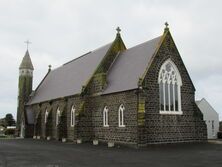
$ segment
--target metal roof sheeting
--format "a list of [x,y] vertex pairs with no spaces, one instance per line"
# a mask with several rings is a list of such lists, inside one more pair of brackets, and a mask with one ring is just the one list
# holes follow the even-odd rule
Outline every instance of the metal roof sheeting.
[[68,96],[81,93],[82,86],[86,84],[86,83],[90,78],[93,74],[97,67],[104,57],[109,49],[111,47],[112,43],[106,45],[80,57],[69,62],[58,68],[53,70],[50,72],[39,86],[34,95],[28,103],[28,104],[32,104],[50,100]]
[[[110,43],[96,50],[82,56],[69,62],[58,68],[51,71],[48,74],[36,90],[34,95],[28,103],[29,105],[50,100],[73,95],[81,93],[82,87],[89,80],[107,52],[113,43]],[[102,94],[107,94],[116,92],[129,90],[138,88],[138,82],[140,77],[142,77],[147,68],[149,63],[157,48],[162,36],[156,38],[131,48],[124,51],[118,55],[108,72],[107,77],[107,81],[108,83],[106,88]]]
[[113,93],[116,92],[134,89],[138,88],[138,83],[139,79],[144,73],[151,59],[157,48],[162,36],[161,36],[141,44],[126,50],[126,51],[122,52],[115,61],[110,70],[107,77],[107,83],[108,81],[107,87],[104,91],[103,94]]

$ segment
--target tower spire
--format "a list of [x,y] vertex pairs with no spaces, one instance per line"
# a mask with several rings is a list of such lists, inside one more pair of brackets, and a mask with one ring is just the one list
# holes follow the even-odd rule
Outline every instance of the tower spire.
[[18,95],[18,99],[17,118],[17,125],[16,123],[17,131],[19,136],[23,137],[26,135],[25,126],[26,126],[25,105],[28,101],[32,92],[33,76],[33,70],[34,70],[33,66],[29,53],[28,49],[28,45],[31,42],[27,41],[27,50],[25,54],[19,67],[19,75],[18,90],[19,88]]
[[23,58],[21,63],[19,67],[19,69],[27,69],[34,70],[34,69],[29,53],[29,51],[27,50],[24,57]]

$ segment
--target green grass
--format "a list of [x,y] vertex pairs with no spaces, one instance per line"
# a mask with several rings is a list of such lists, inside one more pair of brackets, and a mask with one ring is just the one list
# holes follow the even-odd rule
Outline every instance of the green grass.
[[15,137],[11,135],[0,135],[0,140],[3,139],[14,139]]

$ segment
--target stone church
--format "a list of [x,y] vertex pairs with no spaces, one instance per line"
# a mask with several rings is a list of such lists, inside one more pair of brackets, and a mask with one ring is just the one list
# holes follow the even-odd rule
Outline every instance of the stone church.
[[108,143],[111,147],[115,144],[123,144],[132,145],[138,147],[150,144],[206,141],[207,137],[206,123],[203,120],[203,116],[195,102],[195,88],[176,46],[170,32],[167,23],[163,34],[153,39],[133,47],[127,49],[121,37],[120,30],[118,27],[116,37],[112,42],[70,61],[55,69],[51,69],[51,65],[45,76],[34,91],[32,90],[33,74],[34,70],[28,50],[27,50],[19,68],[19,87],[17,121],[17,129],[21,137],[32,137],[38,139],[69,141],[78,143],[87,142],[91,142],[95,144],[102,143]]

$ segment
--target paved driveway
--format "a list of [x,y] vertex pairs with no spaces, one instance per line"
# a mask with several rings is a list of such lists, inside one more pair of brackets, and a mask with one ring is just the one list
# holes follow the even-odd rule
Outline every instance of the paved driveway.
[[222,167],[222,144],[215,144],[211,143],[201,144],[181,144],[173,145],[151,146],[148,148],[142,149],[124,148],[126,147],[116,148],[108,148],[104,145],[96,146],[89,144],[83,144],[79,145],[68,143],[63,143],[56,141],[51,141],[27,139],[17,139],[15,140],[0,140],[0,167],[4,166],[11,167],[109,167],[113,166],[118,167],[206,167]]

